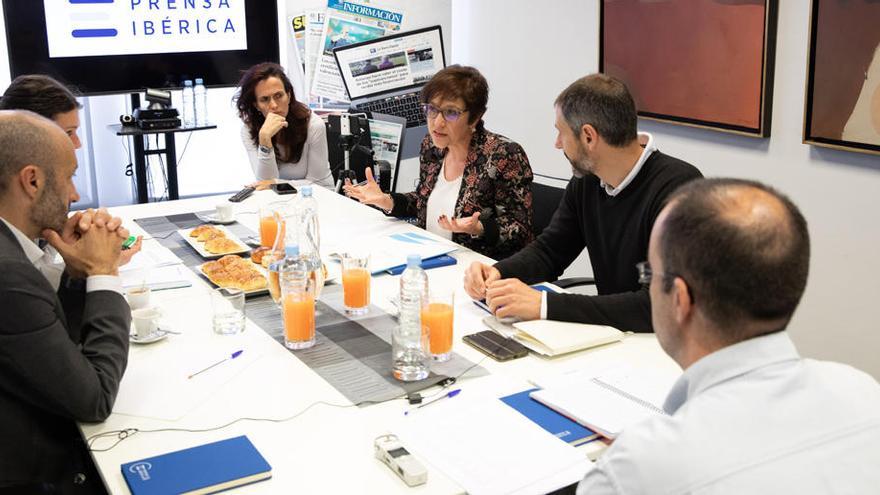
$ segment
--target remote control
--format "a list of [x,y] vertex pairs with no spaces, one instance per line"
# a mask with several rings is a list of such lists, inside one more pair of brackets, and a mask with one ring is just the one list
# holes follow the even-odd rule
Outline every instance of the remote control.
[[249,186],[244,188],[240,191],[228,199],[231,202],[240,202],[247,198],[253,194],[255,190],[255,188]]

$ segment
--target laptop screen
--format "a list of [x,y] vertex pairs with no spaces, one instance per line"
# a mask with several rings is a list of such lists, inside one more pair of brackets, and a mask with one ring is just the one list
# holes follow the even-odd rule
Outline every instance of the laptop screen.
[[437,72],[445,67],[445,60],[440,25],[426,28],[341,47],[334,50],[336,61],[351,100],[408,88],[417,88],[423,85]]

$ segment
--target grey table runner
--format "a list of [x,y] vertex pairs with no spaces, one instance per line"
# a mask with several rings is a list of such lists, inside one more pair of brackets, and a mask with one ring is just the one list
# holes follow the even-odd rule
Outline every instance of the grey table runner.
[[[351,317],[344,314],[342,286],[333,285],[324,287],[316,307],[316,345],[309,349],[291,352],[353,403],[362,406],[391,399],[432,386],[448,377],[457,377],[467,370],[469,378],[489,374],[485,369],[456,354],[448,362],[432,364],[431,375],[423,381],[406,383],[396,380],[391,373],[391,333],[398,321],[372,304],[367,315]],[[204,222],[192,213],[140,219],[135,220],[142,229],[181,259],[186,266],[200,274],[197,267],[206,261],[175,231],[180,229],[193,228]],[[283,325],[280,310],[268,295],[247,298],[246,305],[247,317],[283,346]],[[233,233],[243,239],[256,235],[252,230],[237,222],[226,227]]]

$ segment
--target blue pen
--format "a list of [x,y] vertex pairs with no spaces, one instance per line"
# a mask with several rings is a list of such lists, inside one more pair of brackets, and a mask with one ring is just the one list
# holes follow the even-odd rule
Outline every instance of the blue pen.
[[447,393],[428,402],[422,404],[410,410],[405,412],[405,415],[427,406],[435,403],[441,400],[446,398],[450,398],[454,397],[460,393],[461,389],[456,389]]
[[223,359],[211,365],[188,376],[188,380],[198,375],[227,361],[232,360],[240,356],[243,352],[243,350],[238,350],[231,354],[231,356]]

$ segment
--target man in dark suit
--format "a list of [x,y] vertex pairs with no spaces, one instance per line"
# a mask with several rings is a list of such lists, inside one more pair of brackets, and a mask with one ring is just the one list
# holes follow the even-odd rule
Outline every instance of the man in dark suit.
[[[62,129],[47,119],[25,111],[0,111],[0,493],[88,493],[94,488],[101,489],[100,479],[83,479],[90,460],[74,421],[102,421],[110,414],[127,361],[130,310],[122,294],[118,271],[121,235],[103,220],[80,214],[67,218],[70,203],[79,199],[72,178],[77,166],[73,145]],[[66,266],[58,292],[42,270],[49,262],[34,240],[42,237],[60,253]],[[76,306],[76,325],[73,329],[69,316]],[[70,305],[71,299],[82,303]]]

